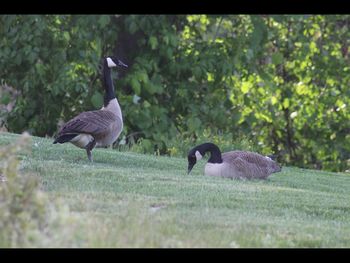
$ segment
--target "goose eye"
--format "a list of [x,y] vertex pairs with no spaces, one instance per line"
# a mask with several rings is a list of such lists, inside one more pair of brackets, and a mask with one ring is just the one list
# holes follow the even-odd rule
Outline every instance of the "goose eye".
[[195,162],[196,158],[195,156],[189,156],[188,159],[189,162]]

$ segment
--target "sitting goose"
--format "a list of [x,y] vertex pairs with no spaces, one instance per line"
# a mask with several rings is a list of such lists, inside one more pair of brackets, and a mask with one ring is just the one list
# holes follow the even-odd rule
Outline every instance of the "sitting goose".
[[195,147],[188,152],[188,172],[189,174],[196,162],[204,156],[206,152],[210,152],[210,157],[205,167],[204,175],[213,176],[218,176],[230,178],[244,178],[251,179],[255,178],[262,179],[266,179],[270,174],[281,171],[281,167],[269,157],[252,152],[246,151],[232,151],[221,154],[221,152],[217,145],[210,143],[205,143]]
[[117,139],[121,132],[123,127],[123,121],[121,109],[114,91],[114,87],[111,76],[111,70],[110,68],[119,66],[120,67],[128,67],[121,61],[114,57],[106,57],[103,61],[103,77],[102,82],[105,88],[104,105],[100,110],[89,111],[81,113],[63,125],[58,134],[58,136],[53,143],[62,143],[69,142],[82,149],[86,149],[88,158],[92,163],[92,154],[91,152],[94,147],[106,147],[111,145]]

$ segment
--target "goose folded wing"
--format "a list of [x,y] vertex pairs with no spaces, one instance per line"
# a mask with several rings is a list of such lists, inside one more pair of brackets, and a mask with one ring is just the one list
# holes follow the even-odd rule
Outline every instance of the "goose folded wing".
[[80,114],[66,123],[62,128],[59,133],[59,135],[73,133],[84,133],[88,134],[95,135],[105,132],[110,126],[112,122],[118,121],[118,117],[113,113],[109,111],[97,110],[99,111],[92,111],[84,112]]
[[245,151],[232,151],[223,154],[223,158],[229,161],[229,162],[233,162],[234,160],[238,158],[245,161],[245,162],[258,165],[259,166],[266,167],[268,162],[268,160],[263,156],[259,154],[253,152]]
[[265,157],[258,154],[252,152],[242,151],[230,151],[232,152],[224,153],[222,156],[224,160],[228,163],[233,166],[237,169],[242,172],[254,174],[255,173],[259,173],[266,174],[268,165],[268,161]]

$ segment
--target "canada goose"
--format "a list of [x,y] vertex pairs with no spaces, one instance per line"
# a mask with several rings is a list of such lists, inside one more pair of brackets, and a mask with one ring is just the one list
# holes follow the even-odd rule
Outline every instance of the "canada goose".
[[114,56],[103,58],[103,75],[102,82],[105,89],[104,102],[104,106],[99,110],[83,112],[78,115],[63,125],[58,134],[58,136],[53,143],[62,143],[69,142],[82,149],[86,149],[88,158],[92,163],[92,154],[91,152],[94,147],[106,147],[112,144],[119,136],[123,128],[123,121],[121,109],[117,99],[115,95],[115,91],[111,76],[111,67],[126,67],[128,66]]
[[252,152],[246,151],[232,151],[221,154],[221,152],[217,145],[210,143],[205,143],[195,147],[188,152],[188,175],[196,163],[196,162],[204,156],[206,152],[210,152],[210,157],[205,167],[204,175],[213,176],[218,176],[230,178],[241,178],[254,179],[252,178],[266,179],[270,174],[281,171],[281,167],[269,157]]

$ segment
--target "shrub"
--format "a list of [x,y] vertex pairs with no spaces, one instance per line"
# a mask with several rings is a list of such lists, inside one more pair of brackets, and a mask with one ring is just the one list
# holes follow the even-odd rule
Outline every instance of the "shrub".
[[1,178],[0,185],[0,247],[31,247],[53,245],[68,241],[66,239],[71,236],[64,233],[62,225],[73,218],[68,217],[68,212],[67,208],[58,203],[58,200],[49,200],[47,194],[40,190],[40,182],[37,175],[21,172],[19,168],[20,161],[18,155],[22,154],[29,151],[30,137],[28,133],[24,133],[17,141],[13,143],[0,148],[0,174]]

